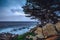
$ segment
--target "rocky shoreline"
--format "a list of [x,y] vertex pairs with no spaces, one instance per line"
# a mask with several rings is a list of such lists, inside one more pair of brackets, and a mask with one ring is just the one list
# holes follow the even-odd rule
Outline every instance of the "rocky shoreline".
[[30,30],[30,32],[28,32],[22,35],[17,35],[9,33],[4,33],[0,34],[0,40],[60,40],[60,22],[59,22],[55,24],[48,23],[44,26],[42,27],[44,28],[42,28],[38,26]]
[[32,38],[34,40],[55,40],[59,39],[60,40],[59,37],[60,39],[60,22],[58,22],[55,24],[47,23],[46,25],[42,27],[42,28],[38,26],[30,30],[30,32],[34,32],[32,33],[36,35],[35,36],[29,35],[28,34],[28,38]]
[[0,40],[12,40],[16,38],[17,37],[19,36],[14,34],[8,33],[1,33],[0,36]]

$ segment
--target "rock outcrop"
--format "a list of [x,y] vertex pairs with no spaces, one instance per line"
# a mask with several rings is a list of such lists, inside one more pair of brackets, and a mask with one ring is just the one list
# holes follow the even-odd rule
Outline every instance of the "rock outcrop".
[[[50,40],[51,39],[52,40],[58,37],[56,36],[59,35],[60,35],[59,31],[60,33],[60,22],[59,22],[55,24],[48,23],[44,26],[41,28],[42,27],[37,27],[32,30],[36,35],[34,37],[40,38],[44,39],[42,38],[48,38],[48,39],[45,40]],[[48,37],[52,37],[50,38]],[[35,29],[35,30],[34,31],[34,29]]]
[[60,34],[60,22],[59,22],[55,24],[57,30]]
[[[27,35],[25,39],[31,39],[32,38],[34,40],[45,40],[43,39],[48,40],[54,40],[58,38],[56,37],[60,37],[60,22],[59,22],[55,24],[48,23],[44,26],[42,28],[38,26],[39,27],[36,27],[31,30],[30,29],[30,33],[37,34],[33,36],[34,35]],[[17,37],[19,36],[17,35],[13,35],[9,33],[3,33],[5,34],[0,34],[0,40],[12,40],[16,38]]]
[[56,32],[54,24],[49,23],[47,24],[43,27],[43,33],[45,37],[45,38],[51,35],[57,35],[57,30]]

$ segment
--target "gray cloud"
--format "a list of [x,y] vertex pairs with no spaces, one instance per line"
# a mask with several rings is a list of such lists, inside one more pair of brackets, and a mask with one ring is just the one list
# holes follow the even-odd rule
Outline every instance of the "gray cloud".
[[25,6],[26,0],[0,0],[0,21],[34,21],[29,18],[24,16],[24,13],[22,7],[24,4]]
[[10,16],[0,17],[0,21],[35,21],[30,19],[31,18],[27,18],[24,16],[19,15],[21,16]]

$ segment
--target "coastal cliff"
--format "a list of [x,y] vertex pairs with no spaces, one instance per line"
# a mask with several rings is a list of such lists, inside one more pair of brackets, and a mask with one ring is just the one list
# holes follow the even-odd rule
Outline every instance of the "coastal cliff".
[[55,24],[47,23],[46,25],[41,28],[42,27],[37,27],[31,30],[30,32],[32,32],[36,34],[35,36],[31,37],[33,36],[30,35],[30,39],[32,37],[32,39],[36,40],[39,39],[45,40],[43,39],[48,40],[55,40],[59,37],[60,39],[60,22],[59,22]]
[[[9,40],[60,40],[60,22],[58,22],[55,24],[47,23],[46,25],[42,27],[42,28],[38,26],[32,29],[28,32],[22,35],[17,35],[12,37],[12,35],[8,34],[11,36],[9,37],[10,36],[7,37],[6,33],[4,37],[1,37],[4,35],[0,35],[0,39],[2,39],[7,40],[6,37],[10,39]],[[4,38],[5,38],[6,39],[4,39]],[[11,39],[11,38],[12,38],[13,39]]]

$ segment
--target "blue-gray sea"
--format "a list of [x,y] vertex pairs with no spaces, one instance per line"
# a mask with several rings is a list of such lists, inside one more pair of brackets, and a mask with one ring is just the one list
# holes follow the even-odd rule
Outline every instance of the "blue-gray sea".
[[25,26],[24,24],[16,26],[9,26],[1,28],[0,26],[0,33],[9,33],[16,34],[20,35],[25,33],[28,32],[30,31],[28,30],[30,30],[35,27],[36,27],[37,23],[30,23],[29,25],[25,23]]

